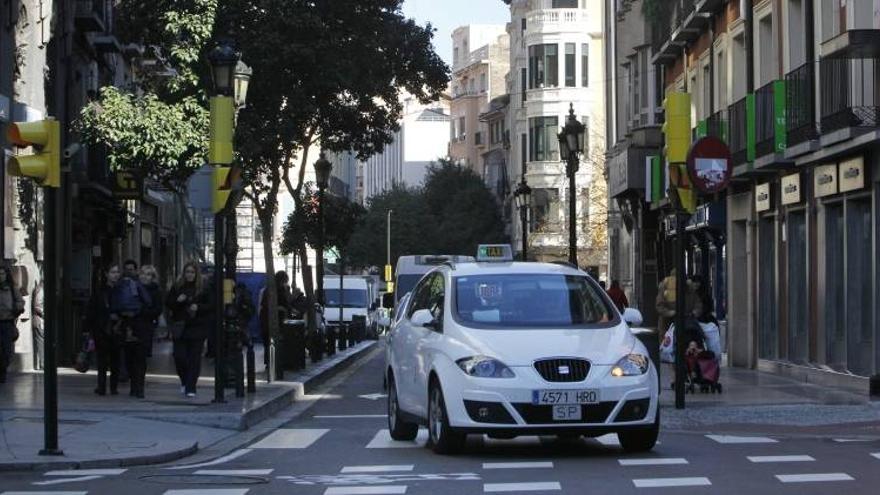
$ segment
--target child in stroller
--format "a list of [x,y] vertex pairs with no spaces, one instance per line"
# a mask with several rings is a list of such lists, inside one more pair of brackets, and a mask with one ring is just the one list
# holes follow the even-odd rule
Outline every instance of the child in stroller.
[[684,340],[687,344],[685,359],[687,367],[687,375],[686,390],[693,394],[697,385],[699,385],[701,393],[722,393],[722,386],[719,380],[719,367],[717,354],[710,349],[715,346],[708,346],[708,339],[703,326],[714,328],[717,332],[717,327],[712,323],[704,324],[692,318],[685,324]]

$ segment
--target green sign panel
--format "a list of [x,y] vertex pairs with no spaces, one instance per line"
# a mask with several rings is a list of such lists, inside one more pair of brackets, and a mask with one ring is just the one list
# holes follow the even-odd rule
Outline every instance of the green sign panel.
[[775,137],[774,148],[775,152],[779,153],[783,153],[787,147],[786,112],[787,112],[786,103],[786,80],[778,80],[773,82],[774,116],[774,133]]

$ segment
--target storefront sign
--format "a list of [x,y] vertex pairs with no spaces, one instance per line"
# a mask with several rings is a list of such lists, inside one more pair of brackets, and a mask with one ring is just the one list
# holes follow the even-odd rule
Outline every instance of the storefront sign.
[[858,190],[864,188],[865,184],[864,171],[864,161],[863,157],[858,157],[839,163],[839,188],[840,192],[846,192]]
[[755,201],[756,211],[759,212],[767,211],[771,209],[770,191],[770,183],[766,183],[755,186]]
[[838,166],[834,164],[816,167],[814,174],[814,186],[815,196],[818,198],[833,195],[838,192]]
[[144,183],[143,178],[140,174],[133,170],[126,169],[114,172],[114,177],[112,190],[114,198],[122,200],[138,200],[142,198],[143,194],[143,187]]
[[798,203],[801,201],[801,188],[800,173],[794,174],[783,177],[781,183],[781,201],[783,205],[788,205]]

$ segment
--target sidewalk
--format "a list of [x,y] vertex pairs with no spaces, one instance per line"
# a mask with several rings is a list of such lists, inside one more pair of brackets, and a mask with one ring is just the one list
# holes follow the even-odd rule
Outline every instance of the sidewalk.
[[870,397],[753,370],[722,366],[721,371],[722,394],[702,393],[686,394],[686,409],[675,410],[675,393],[670,387],[674,375],[672,366],[664,363],[661,368],[661,416],[664,429],[672,430],[692,430],[737,433],[761,433],[765,434],[825,436],[837,438],[880,438],[880,400],[872,401]]
[[160,463],[179,459],[245,430],[289,406],[310,388],[374,346],[377,342],[367,341],[315,364],[309,363],[304,371],[285,373],[284,380],[266,384],[261,355],[257,355],[257,393],[235,398],[234,389],[226,389],[225,404],[213,404],[213,383],[211,364],[206,362],[196,398],[187,398],[181,395],[177,377],[168,372],[173,366],[163,344],[157,345],[150,363],[145,400],[128,396],[128,384],[120,384],[118,396],[98,396],[93,393],[96,381],[94,369],[85,375],[69,369],[59,369],[59,445],[66,455],[57,458],[38,456],[43,444],[43,373],[20,373],[10,375],[8,382],[0,386],[0,471],[38,469],[44,466],[75,468],[91,468]]

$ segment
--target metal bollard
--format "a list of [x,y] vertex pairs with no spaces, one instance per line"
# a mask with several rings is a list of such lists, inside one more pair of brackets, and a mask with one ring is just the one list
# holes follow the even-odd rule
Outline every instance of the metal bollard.
[[255,358],[255,353],[253,344],[250,344],[247,348],[246,356],[247,368],[247,393],[256,393],[256,381]]
[[343,322],[339,327],[340,330],[339,335],[339,350],[342,351],[347,349],[350,338],[349,334],[350,330],[349,326]]

